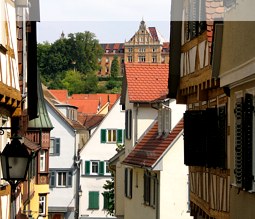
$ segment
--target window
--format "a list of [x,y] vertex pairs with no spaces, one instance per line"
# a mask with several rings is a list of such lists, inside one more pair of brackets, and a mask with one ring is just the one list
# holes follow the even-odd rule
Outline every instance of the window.
[[46,195],[39,194],[39,215],[44,216],[46,216]]
[[132,135],[132,110],[130,109],[128,110],[126,110],[125,113],[125,131],[126,133],[125,132],[126,139],[131,139]]
[[157,50],[156,46],[155,48],[154,46],[152,49],[152,52],[156,52]]
[[132,56],[128,56],[128,61],[129,63],[133,62],[133,60]]
[[145,52],[146,51],[144,47],[140,47],[142,48],[139,48],[139,52]]
[[132,52],[133,50],[133,48],[128,48],[128,52]]
[[91,209],[99,209],[99,192],[97,191],[90,191],[89,194],[89,204],[88,208]]
[[152,62],[155,63],[157,62],[157,56],[152,56]]
[[163,56],[161,56],[161,62],[164,63],[165,61],[165,57]]
[[192,39],[203,33],[206,29],[206,22],[205,5],[205,1],[203,0],[190,0],[189,11],[189,21],[187,27],[188,28],[187,32],[187,39]]
[[42,172],[46,171],[46,164],[45,161],[46,163],[45,154],[46,154],[45,150],[40,150],[40,172]]
[[109,58],[106,58],[106,63],[109,63]]
[[145,60],[145,56],[138,56],[138,62],[145,62],[146,58]]
[[109,169],[108,167],[108,163],[105,161],[85,161],[85,175],[99,175],[101,176],[106,175],[110,175]]
[[124,131],[120,129],[101,129],[101,143],[123,143],[123,135]]
[[106,160],[105,164],[105,168],[104,173],[107,175],[111,175],[111,173],[109,168],[109,164]]
[[223,2],[225,7],[228,8],[229,8],[236,4],[236,0],[224,0]]
[[32,158],[30,163],[29,166],[30,179],[34,177],[36,175],[37,163],[35,160],[35,158]]
[[60,138],[51,138],[50,141],[50,147],[49,152],[51,156],[59,156],[60,154]]
[[91,161],[91,174],[98,174],[99,172],[99,162],[97,161]]
[[157,174],[154,174],[147,171],[145,171],[144,176],[144,204],[147,205],[152,206],[156,206],[157,186]]
[[125,196],[128,198],[132,198],[132,190],[133,174],[133,169],[129,168],[125,168]]
[[198,166],[215,167],[226,168],[226,137],[227,135],[226,106],[224,105],[217,108],[208,108],[205,110],[198,110],[186,111],[184,114],[184,163],[189,166]]
[[234,109],[235,115],[235,175],[236,185],[241,188],[248,191],[252,190],[253,184],[253,147],[254,141],[253,136],[254,114],[254,99],[252,94],[247,93],[243,96],[236,97],[235,110]]
[[71,187],[72,185],[72,171],[70,170],[54,170],[56,171],[50,170],[50,187]]

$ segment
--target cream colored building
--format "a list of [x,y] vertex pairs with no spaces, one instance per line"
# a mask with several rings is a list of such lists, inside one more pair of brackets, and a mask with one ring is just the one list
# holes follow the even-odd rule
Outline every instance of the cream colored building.
[[254,182],[255,170],[255,158],[254,154],[255,140],[254,131],[255,117],[254,113],[255,99],[255,47],[254,43],[255,35],[255,22],[253,18],[250,22],[246,18],[255,15],[249,10],[255,7],[254,1],[241,1],[237,0],[235,4],[231,7],[225,15],[225,19],[230,20],[224,23],[223,40],[221,56],[221,65],[220,72],[221,86],[229,90],[230,97],[229,114],[229,125],[230,131],[229,135],[230,165],[230,219],[237,219],[241,218],[250,219],[254,218],[255,212],[254,206],[255,204],[255,186]]
[[140,23],[139,28],[136,32],[131,38],[131,39],[123,43],[100,44],[104,50],[104,54],[102,58],[99,62],[101,66],[101,70],[98,73],[99,76],[109,76],[111,69],[111,64],[114,56],[117,56],[119,61],[120,67],[120,76],[122,76],[124,72],[124,63],[164,63],[169,64],[169,42],[167,42],[156,28],[157,27],[147,27],[143,19]]

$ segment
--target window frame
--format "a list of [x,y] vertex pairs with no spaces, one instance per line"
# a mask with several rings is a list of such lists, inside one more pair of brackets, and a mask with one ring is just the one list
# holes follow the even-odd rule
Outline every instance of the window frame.
[[[45,194],[39,194],[39,199],[38,204],[39,202],[38,210],[38,214],[41,216],[46,216],[46,208],[47,204],[46,206],[47,199],[47,195]],[[42,212],[40,212],[40,209],[42,209]],[[43,198],[43,200],[40,199]]]
[[138,56],[138,62],[143,63],[147,62],[146,61],[146,58],[143,54],[142,56]]
[[[73,176],[72,172],[74,172],[70,169],[60,169],[56,170],[50,170],[50,180],[49,184],[50,188],[67,188],[72,187],[73,181]],[[61,173],[62,174],[64,175],[60,177],[62,178],[59,178]],[[64,176],[65,173],[65,179],[63,178]],[[58,180],[61,179],[61,182]],[[64,182],[66,183],[63,183]]]
[[[91,160],[90,163],[90,175],[99,175],[99,163],[101,163],[97,160]],[[98,164],[96,166],[97,170],[98,171],[94,172],[95,165],[94,167],[93,164]]]
[[50,138],[50,142],[49,155],[52,156],[60,156],[61,139],[61,138],[52,137]]
[[[38,163],[40,163],[39,167],[39,171],[41,172],[45,172],[46,170],[46,150],[41,149],[39,153],[40,153],[39,158],[40,156],[40,162]],[[42,153],[43,151],[43,155]]]

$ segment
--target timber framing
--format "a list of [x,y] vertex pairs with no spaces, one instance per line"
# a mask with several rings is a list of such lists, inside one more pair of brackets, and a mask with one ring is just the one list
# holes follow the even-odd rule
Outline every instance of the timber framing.
[[20,116],[21,114],[21,103],[22,99],[20,91],[18,91],[18,90],[0,82],[0,105],[10,109],[12,111],[12,115],[15,116]]

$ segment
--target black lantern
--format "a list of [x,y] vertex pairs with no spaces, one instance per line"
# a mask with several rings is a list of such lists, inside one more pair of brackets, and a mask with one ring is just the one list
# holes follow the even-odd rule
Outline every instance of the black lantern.
[[3,174],[3,178],[11,184],[15,184],[22,181],[26,180],[26,177],[29,165],[30,160],[30,156],[28,151],[25,145],[19,141],[21,138],[17,136],[13,136],[12,139],[11,143],[7,143],[2,153],[1,154],[1,162]]

